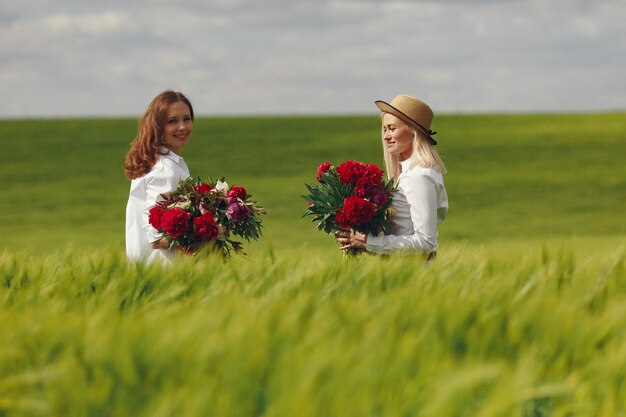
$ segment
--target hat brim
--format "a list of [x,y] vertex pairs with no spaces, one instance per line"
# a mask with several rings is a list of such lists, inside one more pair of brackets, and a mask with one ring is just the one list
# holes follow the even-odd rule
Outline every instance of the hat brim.
[[427,129],[419,123],[411,118],[401,111],[390,104],[382,100],[378,100],[374,102],[380,110],[385,113],[389,113],[399,118],[405,122],[421,130],[421,131],[427,139],[432,145],[436,145],[438,143],[432,137]]

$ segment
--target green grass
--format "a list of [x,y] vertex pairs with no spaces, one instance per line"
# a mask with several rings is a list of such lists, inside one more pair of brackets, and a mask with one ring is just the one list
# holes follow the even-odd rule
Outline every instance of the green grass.
[[0,408],[1,416],[350,416],[520,416],[623,415],[626,405],[622,394],[626,364],[626,245],[591,255],[576,255],[566,247],[508,250],[508,256],[458,243],[447,250],[447,256],[426,266],[415,257],[368,257],[355,261],[329,256],[328,250],[259,252],[249,259],[239,258],[225,265],[219,258],[181,260],[174,269],[128,265],[118,251],[99,251],[82,257],[71,251],[45,256],[5,252],[0,258]]
[[[626,164],[622,163],[626,142],[626,113],[611,114],[531,115],[450,115],[438,117],[434,126],[439,132],[439,149],[450,170],[445,179],[450,199],[449,217],[440,229],[441,246],[458,241],[487,243],[497,240],[572,238],[623,236],[626,231],[622,209],[626,192]],[[0,206],[1,247],[12,249],[29,248],[38,252],[49,253],[73,243],[80,247],[101,248],[123,244],[124,212],[129,185],[120,167],[135,132],[137,120],[29,120],[0,122],[0,142],[5,150],[0,157],[0,169],[5,187]],[[230,182],[245,185],[268,210],[263,246],[270,244],[275,248],[326,247],[330,241],[317,232],[309,220],[300,218],[304,210],[304,182],[313,182],[317,165],[326,160],[337,163],[350,159],[382,164],[378,117],[345,117],[200,118],[196,120],[194,137],[183,153],[193,175],[225,176]]]
[[127,264],[123,251],[124,213],[129,184],[120,167],[136,126],[136,120],[28,120],[0,122],[0,170],[4,185],[0,214],[0,417],[45,416],[386,416],[623,416],[626,412],[623,396],[626,367],[626,242],[624,221],[626,113],[614,114],[528,115],[449,115],[436,118],[440,151],[450,170],[445,179],[450,199],[449,217],[440,229],[438,260],[424,267],[421,258],[364,256],[357,260],[344,260],[332,239],[317,231],[309,219],[300,219],[306,203],[300,198],[320,162],[353,159],[381,164],[377,117],[199,118],[185,157],[193,175],[226,176],[229,182],[244,185],[268,210],[264,240],[245,245],[250,254],[224,263],[219,259],[181,258],[172,269]]

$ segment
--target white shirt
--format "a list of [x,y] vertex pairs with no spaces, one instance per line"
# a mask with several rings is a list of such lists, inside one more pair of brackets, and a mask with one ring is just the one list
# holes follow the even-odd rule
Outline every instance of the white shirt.
[[150,263],[157,259],[168,264],[173,255],[172,251],[159,249],[152,249],[151,243],[162,239],[162,235],[148,223],[149,211],[161,199],[160,194],[172,191],[176,188],[180,180],[186,179],[190,174],[187,166],[182,157],[164,147],[159,147],[160,154],[157,161],[148,174],[131,181],[129,197],[126,209],[126,250],[127,258],[132,261],[140,261],[144,260]]
[[444,220],[448,209],[448,197],[444,186],[442,174],[431,168],[416,167],[409,170],[410,160],[401,161],[402,171],[398,178],[397,190],[393,195],[391,206],[397,210],[393,220],[392,234],[378,236],[368,235],[366,249],[371,252],[387,254],[397,251],[421,251],[428,253],[435,251],[438,247],[437,236],[437,225]]

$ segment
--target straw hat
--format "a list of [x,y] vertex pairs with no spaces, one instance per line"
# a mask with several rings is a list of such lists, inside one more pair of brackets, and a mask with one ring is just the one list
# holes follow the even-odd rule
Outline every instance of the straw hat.
[[432,137],[436,132],[429,129],[433,118],[433,112],[427,104],[418,99],[404,94],[396,96],[389,104],[379,99],[375,103],[382,112],[389,113],[397,117],[407,123],[422,131],[432,145],[438,144]]

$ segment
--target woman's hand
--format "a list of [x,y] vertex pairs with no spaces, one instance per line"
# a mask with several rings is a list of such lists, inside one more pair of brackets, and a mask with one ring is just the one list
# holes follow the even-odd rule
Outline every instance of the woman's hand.
[[351,231],[336,231],[335,233],[337,242],[341,245],[339,249],[344,250],[350,248],[362,249],[366,249],[367,239],[367,235],[353,230]]
[[169,244],[165,238],[162,238],[159,240],[151,243],[152,248],[155,249],[169,249]]

